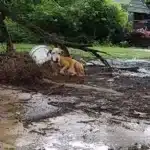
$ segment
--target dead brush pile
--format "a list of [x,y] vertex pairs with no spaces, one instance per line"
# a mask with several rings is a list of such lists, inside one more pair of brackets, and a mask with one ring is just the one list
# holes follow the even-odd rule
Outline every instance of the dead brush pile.
[[32,59],[28,54],[29,53],[9,53],[11,54],[6,54],[0,55],[0,83],[4,83],[17,84],[15,85],[22,84],[33,84],[39,80],[43,79],[42,78],[42,73],[39,66],[36,65]]

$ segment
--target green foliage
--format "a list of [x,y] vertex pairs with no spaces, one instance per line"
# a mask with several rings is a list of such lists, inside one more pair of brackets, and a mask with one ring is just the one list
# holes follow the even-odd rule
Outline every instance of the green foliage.
[[41,3],[34,8],[34,12],[29,16],[30,21],[34,24],[41,27],[41,28],[50,33],[54,32],[59,33],[63,33],[64,28],[66,27],[67,21],[63,16],[64,12],[65,9],[59,5],[59,4],[52,0],[41,0]]
[[133,25],[131,24],[133,24],[131,20],[130,23],[129,21],[126,25],[126,28],[128,32],[132,32],[133,30]]
[[[120,4],[113,2],[113,0],[57,0],[31,0],[33,1],[25,0],[9,0],[12,1],[8,5],[9,10],[13,10],[17,15],[17,17],[21,18],[35,25],[40,27],[44,30],[50,33],[56,33],[63,36],[72,41],[73,40],[80,42],[97,41],[101,41],[106,40],[114,42],[118,42],[118,38],[123,35],[123,30],[126,26],[128,18],[127,12],[121,8]],[[8,27],[10,32],[15,35],[11,35],[18,40],[19,34],[23,33],[15,29],[16,25],[12,25],[11,23],[8,23]],[[37,2],[35,6],[35,1]],[[21,37],[23,36],[25,35],[21,35]]]
[[27,29],[16,23],[11,21],[10,19],[6,19],[5,21],[9,32],[12,38],[13,43],[14,42],[18,42],[22,43],[20,42],[31,43],[36,43],[40,41],[38,40],[37,36]]
[[77,31],[93,38],[93,39],[98,40],[109,38],[112,40],[113,36],[118,34],[118,33],[122,31],[126,24],[128,19],[127,14],[121,7],[119,4],[115,3],[111,0],[81,0],[83,1],[78,1],[71,7],[67,13],[70,15],[66,17],[70,17],[69,20],[72,20],[72,24],[74,24],[76,28]]
[[145,0],[146,5],[147,4],[150,4],[150,0]]
[[74,0],[56,0],[54,1],[60,5],[60,6],[65,7],[69,7],[76,1]]
[[4,23],[5,18],[6,20],[6,22],[8,27],[7,27],[10,33],[13,38],[13,40],[18,42],[23,41],[25,42],[28,41],[29,38],[33,37],[30,41],[34,41],[32,39],[37,39],[30,35],[32,34],[29,31],[21,26],[20,26],[15,23],[10,21],[10,20],[6,19],[8,17],[17,22],[17,20],[21,18],[23,20],[27,20],[28,18],[28,16],[34,9],[35,4],[39,3],[39,0],[0,0],[0,31],[2,35],[1,36],[6,38],[3,38],[1,41],[2,42],[6,41],[6,39],[7,37],[8,40],[9,36],[7,30]]

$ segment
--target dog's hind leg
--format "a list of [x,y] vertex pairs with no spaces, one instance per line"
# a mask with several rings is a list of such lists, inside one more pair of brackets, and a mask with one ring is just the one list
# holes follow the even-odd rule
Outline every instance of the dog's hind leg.
[[69,70],[68,68],[68,73],[69,73],[74,76],[75,75],[78,73],[75,71],[75,63],[77,62],[72,62],[70,65]]
[[77,74],[75,71],[74,67],[70,67],[68,70],[68,73],[72,75],[73,76]]

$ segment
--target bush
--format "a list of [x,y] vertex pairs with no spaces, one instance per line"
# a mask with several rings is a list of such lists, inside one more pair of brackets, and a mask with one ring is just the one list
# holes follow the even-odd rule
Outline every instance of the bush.
[[102,1],[96,0],[83,0],[75,3],[72,7],[68,8],[68,10],[67,14],[69,14],[68,19],[71,20],[71,21],[75,28],[78,33],[81,33],[87,36],[88,37],[92,37],[92,39],[97,40],[105,40],[109,38],[111,40],[109,41],[114,41],[118,39],[118,35],[124,30],[123,29],[126,25],[128,19],[127,14],[121,7],[119,4],[112,2],[112,0],[100,0]]
[[[57,2],[52,0],[42,0],[39,4],[33,7],[28,7],[30,8],[28,11],[27,7],[24,7],[22,15],[31,23],[36,24],[34,25],[41,27],[45,31],[51,33],[57,33],[58,35],[65,36],[67,40],[80,42],[84,43],[96,41],[104,41],[106,40],[115,43],[119,42],[123,36],[123,32],[127,22],[128,18],[127,12],[121,8],[120,4],[113,2],[113,0],[75,0],[77,1],[69,0],[57,0]],[[8,28],[12,36],[13,40],[20,42],[37,42],[39,38],[38,38],[26,29],[10,21],[7,21]],[[25,13],[26,8],[27,12]]]

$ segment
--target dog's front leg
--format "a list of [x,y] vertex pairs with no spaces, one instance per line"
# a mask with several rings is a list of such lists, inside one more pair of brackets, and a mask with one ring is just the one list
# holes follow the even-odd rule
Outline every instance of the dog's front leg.
[[60,71],[60,74],[64,74],[63,75],[65,74],[65,70],[69,69],[68,68],[68,65],[64,66]]

